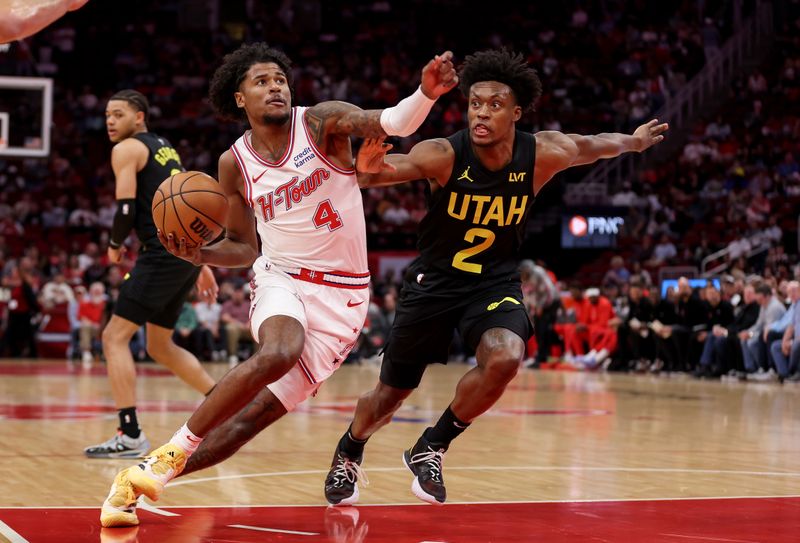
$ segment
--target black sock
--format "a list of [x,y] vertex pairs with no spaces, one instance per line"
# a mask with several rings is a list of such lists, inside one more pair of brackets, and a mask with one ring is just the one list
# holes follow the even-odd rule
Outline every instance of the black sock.
[[448,448],[451,441],[460,435],[470,424],[462,421],[456,417],[449,406],[444,412],[434,427],[427,428],[423,435],[429,442]]
[[120,409],[118,413],[120,422],[120,430],[126,435],[135,439],[139,437],[141,433],[138,423],[135,407],[128,407],[126,408]]
[[362,457],[365,445],[368,439],[360,440],[354,438],[351,433],[351,425],[340,440],[338,445],[339,449],[352,459],[358,459]]

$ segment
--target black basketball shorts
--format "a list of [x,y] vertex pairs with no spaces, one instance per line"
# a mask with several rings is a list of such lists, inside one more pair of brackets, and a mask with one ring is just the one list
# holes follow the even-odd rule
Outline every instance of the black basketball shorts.
[[412,389],[418,386],[428,364],[435,363],[447,363],[449,349],[456,329],[469,350],[476,351],[483,333],[492,328],[504,328],[510,330],[527,343],[533,332],[533,326],[523,303],[520,282],[515,279],[473,282],[466,283],[453,278],[435,277],[428,273],[418,282],[412,270],[411,277],[407,276],[404,282],[390,336],[385,347],[380,378],[382,383],[397,388]]
[[139,325],[150,323],[169,329],[173,328],[180,314],[183,304],[196,282],[201,269],[164,251],[146,251],[140,253],[132,270],[120,288],[119,296],[114,308],[114,314]]

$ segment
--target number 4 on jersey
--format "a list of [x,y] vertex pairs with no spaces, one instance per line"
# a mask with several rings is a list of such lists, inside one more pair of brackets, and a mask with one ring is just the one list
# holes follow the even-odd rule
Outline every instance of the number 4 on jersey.
[[316,228],[321,228],[326,225],[331,232],[343,226],[339,213],[332,206],[330,200],[321,201],[314,212],[313,221]]

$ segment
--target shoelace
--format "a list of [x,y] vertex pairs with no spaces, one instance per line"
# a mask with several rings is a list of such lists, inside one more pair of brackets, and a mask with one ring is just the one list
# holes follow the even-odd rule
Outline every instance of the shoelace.
[[431,479],[438,483],[441,483],[441,467],[445,453],[445,449],[435,450],[429,446],[427,451],[415,454],[411,457],[410,464],[421,463],[426,463],[431,473]]
[[350,483],[360,483],[363,488],[370,484],[365,472],[358,463],[352,461],[339,455],[337,466],[333,473],[334,485],[340,488],[345,480]]

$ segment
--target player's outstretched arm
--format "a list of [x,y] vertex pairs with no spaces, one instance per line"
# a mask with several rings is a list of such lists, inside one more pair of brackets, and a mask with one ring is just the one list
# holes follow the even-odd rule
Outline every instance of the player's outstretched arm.
[[384,138],[364,140],[357,156],[356,164],[359,186],[363,188],[387,186],[420,179],[433,180],[440,184],[444,184],[450,176],[454,158],[453,148],[446,139],[441,138],[422,141],[414,146],[408,154],[398,154],[386,155],[393,145],[384,143]]
[[658,119],[653,119],[637,128],[632,135],[617,133],[603,133],[595,135],[584,136],[575,134],[567,134],[568,137],[574,141],[578,148],[578,154],[572,165],[575,166],[579,165],[590,164],[600,159],[613,158],[627,152],[641,152],[664,140],[664,134],[669,128],[667,123],[658,123]]
[[534,192],[536,193],[557,173],[570,167],[594,163],[600,159],[613,158],[627,152],[641,152],[662,141],[664,132],[669,128],[667,123],[660,123],[655,119],[640,126],[631,135],[618,133],[605,133],[587,136],[575,134],[566,134],[556,131],[544,131],[536,133],[536,159],[534,177]]
[[429,113],[436,99],[456,86],[458,82],[458,77],[452,63],[452,53],[447,51],[441,55],[437,55],[423,67],[420,87],[416,92],[392,107],[380,110],[364,110],[352,104],[338,101],[323,102],[308,109],[306,113],[306,119],[311,133],[317,143],[321,143],[325,137],[334,135],[373,138],[389,135],[396,136],[407,136],[416,132]]
[[224,239],[210,246],[194,247],[187,247],[184,238],[176,239],[171,232],[165,237],[161,231],[158,232],[159,238],[166,248],[173,254],[198,266],[205,265],[233,268],[250,267],[258,256],[256,232],[253,212],[242,194],[243,181],[230,150],[228,150],[219,158],[219,178],[220,186],[228,201],[229,207],[226,223],[226,234]]

